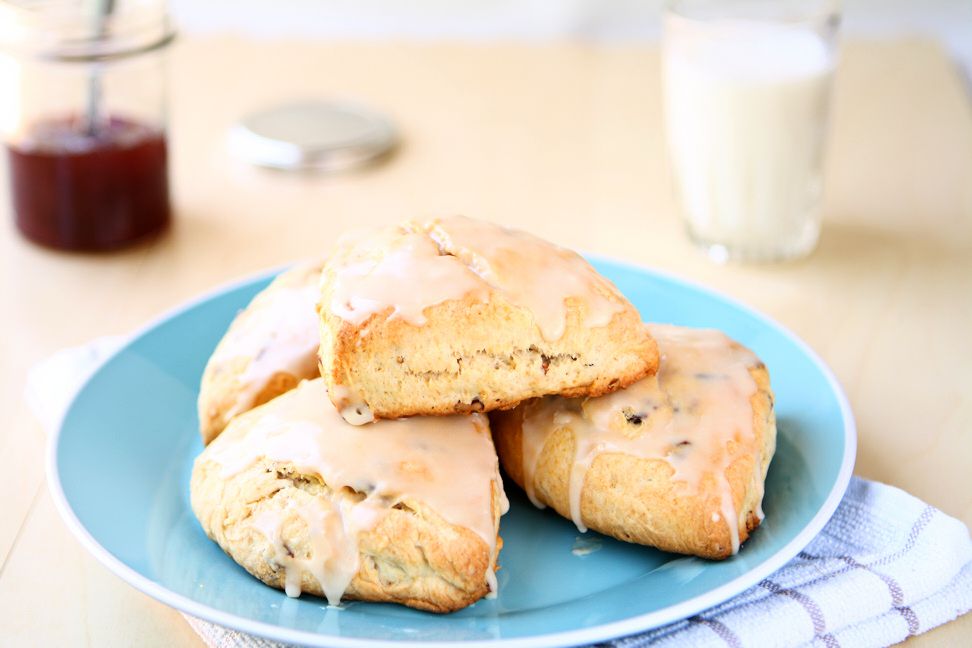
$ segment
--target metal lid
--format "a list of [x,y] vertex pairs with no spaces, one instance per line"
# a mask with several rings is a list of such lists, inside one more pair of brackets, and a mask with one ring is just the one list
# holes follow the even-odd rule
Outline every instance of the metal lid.
[[235,155],[255,165],[287,170],[312,169],[327,171],[339,171],[367,163],[390,151],[396,145],[397,137],[395,128],[387,118],[364,107],[350,102],[309,100],[281,105],[249,115],[231,129],[229,137],[230,150]]

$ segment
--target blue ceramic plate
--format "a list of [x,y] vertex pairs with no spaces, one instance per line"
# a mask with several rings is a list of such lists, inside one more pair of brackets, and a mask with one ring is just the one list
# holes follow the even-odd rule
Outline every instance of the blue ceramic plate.
[[[197,617],[268,638],[309,645],[354,646],[407,642],[475,643],[513,641],[534,646],[591,642],[633,633],[687,617],[745,590],[783,565],[813,538],[832,515],[851,477],[856,444],[854,422],[846,400],[830,371],[806,345],[775,322],[728,298],[668,276],[607,260],[593,261],[653,321],[721,329],[755,351],[771,369],[780,436],[766,486],[765,521],[737,556],[721,563],[681,557],[591,534],[581,536],[569,521],[532,507],[511,483],[511,511],[500,521],[503,539],[498,597],[444,617],[386,604],[348,603],[333,609],[313,596],[291,599],[251,577],[205,536],[190,510],[188,485],[193,458],[201,451],[196,412],[197,387],[207,359],[233,317],[273,276],[268,275],[228,287],[178,310],[145,329],[94,373],[77,395],[50,447],[49,482],[61,513],[76,536],[96,558],[133,586],[165,603]],[[571,551],[581,545],[593,552]]]

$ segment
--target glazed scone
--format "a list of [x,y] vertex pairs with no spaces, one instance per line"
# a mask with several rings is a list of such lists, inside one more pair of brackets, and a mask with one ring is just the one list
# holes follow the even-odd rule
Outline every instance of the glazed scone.
[[266,288],[255,296],[249,305],[238,314],[210,358],[203,373],[198,401],[200,432],[205,443],[212,441],[233,417],[292,389],[302,380],[320,376],[317,360],[319,337],[316,309],[319,281],[323,260],[303,263],[281,274]]
[[662,550],[717,559],[733,555],[762,520],[763,484],[777,442],[773,398],[766,367],[754,354],[717,331],[648,324],[662,354],[658,373],[612,395],[590,399],[544,398],[524,404],[514,410],[491,415],[494,437],[504,470],[538,506],[549,505],[583,530],[590,528],[622,540],[653,546]]
[[298,597],[302,591],[327,598],[333,605],[344,599],[392,602],[434,612],[449,612],[465,607],[495,590],[499,518],[507,506],[486,416],[422,417],[357,426],[346,424],[329,402],[323,381],[318,377],[237,418],[196,458],[191,481],[191,505],[206,534],[247,571],[267,584]]
[[530,235],[484,222],[454,216],[421,224],[411,222],[348,236],[341,240],[321,276],[321,371],[334,404],[350,423],[415,415],[442,415],[511,408],[524,399],[550,394],[575,396],[607,394],[655,372],[658,351],[639,314],[620,292],[578,255]]

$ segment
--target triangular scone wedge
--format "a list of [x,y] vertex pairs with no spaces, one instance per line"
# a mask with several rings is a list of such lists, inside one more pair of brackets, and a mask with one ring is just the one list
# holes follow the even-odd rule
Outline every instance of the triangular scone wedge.
[[334,605],[344,599],[391,602],[434,612],[450,612],[469,605],[496,590],[495,565],[501,545],[498,536],[499,516],[508,509],[486,416],[479,414],[449,417],[422,417],[357,426],[347,424],[328,401],[322,379],[302,382],[297,388],[234,419],[195,461],[190,487],[192,508],[207,535],[246,570],[267,584],[297,596],[303,592],[325,597]]
[[238,314],[208,361],[201,381],[198,405],[201,437],[207,444],[219,435],[233,417],[264,403],[296,386],[301,380],[319,377],[318,357],[319,327],[316,311],[323,260],[303,262],[280,274]]
[[649,324],[663,357],[657,374],[610,395],[591,399],[542,398],[490,416],[494,437],[504,470],[538,506],[548,505],[583,529],[589,528],[622,540],[658,547],[663,550],[717,559],[733,555],[763,519],[761,505],[768,466],[775,450],[776,432],[773,398],[766,366],[752,353],[718,331]]
[[546,395],[595,396],[612,392],[655,372],[658,361],[657,348],[636,310],[611,282],[600,275],[579,255],[528,234],[460,216],[420,224],[411,222],[343,237],[324,269],[321,280],[321,371],[334,404],[351,423],[416,415],[443,415],[509,408],[526,399]]

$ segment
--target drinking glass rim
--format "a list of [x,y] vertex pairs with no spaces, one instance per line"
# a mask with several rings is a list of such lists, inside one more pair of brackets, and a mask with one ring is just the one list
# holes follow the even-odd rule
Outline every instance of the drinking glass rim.
[[762,21],[783,24],[803,24],[839,20],[842,0],[664,0],[662,8],[664,14],[699,22],[712,22],[726,19]]

